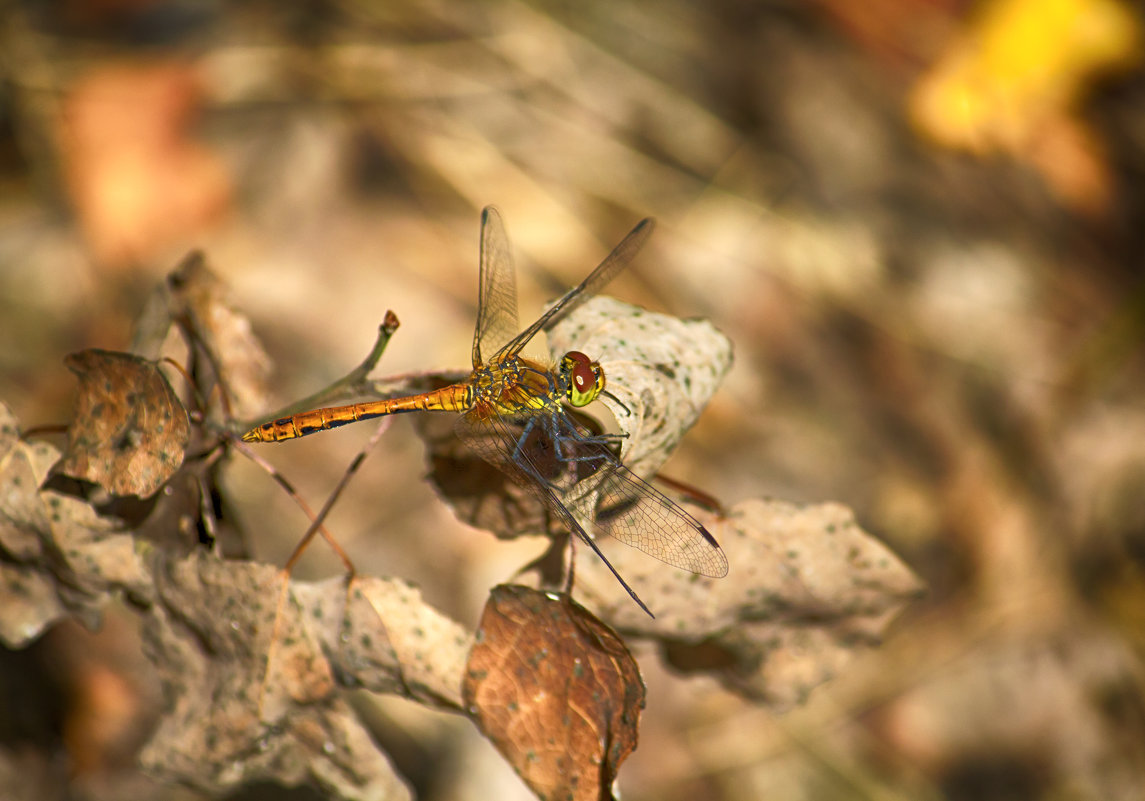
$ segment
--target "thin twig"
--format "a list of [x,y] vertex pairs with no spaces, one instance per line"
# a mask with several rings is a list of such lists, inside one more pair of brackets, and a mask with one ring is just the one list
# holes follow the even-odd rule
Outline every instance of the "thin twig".
[[[394,311],[387,311],[378,331],[378,335],[372,349],[363,361],[348,374],[309,396],[286,406],[262,419],[278,419],[292,416],[298,413],[330,405],[333,401],[350,395],[359,395],[368,389],[367,376],[375,368],[391,338],[401,324]],[[242,426],[244,430],[260,421],[251,421]]]

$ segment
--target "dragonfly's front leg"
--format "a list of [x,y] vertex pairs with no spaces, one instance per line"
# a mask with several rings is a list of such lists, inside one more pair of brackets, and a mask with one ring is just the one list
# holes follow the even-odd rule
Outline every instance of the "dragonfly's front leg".
[[597,452],[577,453],[567,453],[566,443],[574,442],[580,445],[597,445],[610,449],[612,445],[620,442],[627,438],[627,434],[612,434],[586,435],[573,428],[571,434],[562,434],[558,429],[558,422],[556,414],[548,417],[549,432],[559,459],[567,464],[596,462],[608,459],[612,454],[611,449],[606,453]]

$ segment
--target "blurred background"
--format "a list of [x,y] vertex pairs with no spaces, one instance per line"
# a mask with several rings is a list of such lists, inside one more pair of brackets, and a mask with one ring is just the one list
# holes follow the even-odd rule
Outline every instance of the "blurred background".
[[[75,384],[61,358],[84,347],[125,349],[148,293],[191,247],[201,248],[271,353],[278,404],[310,394],[359,364],[388,308],[403,322],[379,366],[382,374],[467,366],[475,306],[479,208],[498,204],[517,254],[523,320],[578,280],[644,215],[660,220],[651,243],[608,292],[662,312],[709,318],[736,343],[735,368],[665,471],[731,504],[750,497],[843,502],[929,586],[878,648],[792,711],[760,708],[703,680],[675,678],[637,647],[650,692],[639,748],[620,773],[625,799],[1139,799],[1145,792],[1145,214],[1145,31],[1140,8],[1118,0],[846,0],[403,3],[134,0],[28,0],[0,5],[0,396],[26,427],[67,422]],[[129,615],[112,610],[99,634],[59,625],[28,650],[0,653],[0,785],[29,798],[200,799],[192,790],[150,784],[133,762],[162,702]],[[540,550],[537,541],[504,543],[458,523],[425,483],[421,446],[406,421],[397,421],[343,498],[330,524],[362,572],[413,579],[430,602],[472,627],[487,590]],[[526,789],[466,721],[390,699],[361,701],[380,743],[422,799],[530,798]],[[306,523],[262,472],[236,458],[226,486],[258,558],[282,565]],[[316,507],[370,433],[351,426],[267,455]],[[314,546],[298,571],[303,578],[333,575],[342,568],[325,547]],[[308,790],[253,787],[234,798],[314,798]]]

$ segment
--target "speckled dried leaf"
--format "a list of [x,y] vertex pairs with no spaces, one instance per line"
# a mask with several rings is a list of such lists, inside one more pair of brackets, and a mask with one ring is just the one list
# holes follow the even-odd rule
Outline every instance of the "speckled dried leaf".
[[80,379],[75,418],[69,428],[67,452],[53,471],[98,484],[114,495],[151,496],[181,467],[190,432],[186,411],[156,364],[130,354],[96,350],[87,350],[67,356],[65,363]]
[[834,677],[851,658],[876,645],[889,622],[923,591],[918,577],[884,545],[858,526],[850,509],[837,503],[802,507],[782,501],[747,500],[737,505],[724,519],[694,507],[690,509],[720,541],[732,566],[728,576],[718,581],[668,569],[632,549],[613,547],[608,556],[637,592],[657,610],[655,621],[634,610],[608,573],[589,558],[577,562],[577,595],[621,631],[657,640],[671,652],[673,664],[687,669],[689,648],[705,651],[696,668],[714,674],[731,690],[779,709],[801,701],[810,690]]
[[331,798],[409,798],[409,792],[338,692],[339,685],[399,694],[444,707],[460,706],[461,665],[470,642],[457,626],[426,607],[415,590],[397,580],[357,579],[348,587],[341,577],[317,583],[291,582],[283,592],[282,573],[271,565],[220,561],[201,552],[167,564],[158,572],[158,601],[147,615],[145,629],[150,654],[165,684],[171,705],[141,758],[155,776],[187,782],[215,795],[252,780],[265,779],[290,784],[313,778]]
[[652,475],[664,463],[712,397],[732,363],[732,343],[707,320],[686,320],[651,312],[605,296],[593,298],[548,332],[550,350],[554,359],[570,349],[580,350],[599,361],[605,373],[607,391],[621,400],[627,411],[605,396],[600,399],[613,414],[621,431],[628,435],[622,446],[622,460],[632,470],[642,476]]
[[98,624],[101,610],[113,590],[123,590],[140,600],[148,596],[149,578],[131,535],[116,533],[110,523],[98,517],[88,504],[41,486],[60,453],[45,442],[24,442],[18,438],[16,421],[4,404],[0,404],[0,503],[0,578],[7,601],[0,605],[0,639],[9,647],[21,647],[37,637],[48,625],[70,614],[92,628]]

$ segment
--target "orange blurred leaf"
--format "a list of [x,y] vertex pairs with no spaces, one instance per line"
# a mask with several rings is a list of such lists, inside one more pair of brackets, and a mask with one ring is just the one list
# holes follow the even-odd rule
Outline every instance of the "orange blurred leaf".
[[163,248],[203,229],[224,211],[229,202],[229,179],[222,161],[205,146],[191,139],[192,124],[202,96],[198,73],[186,64],[141,63],[137,64],[101,66],[76,82],[65,100],[59,125],[62,157],[71,194],[96,258],[103,263],[144,262]]

